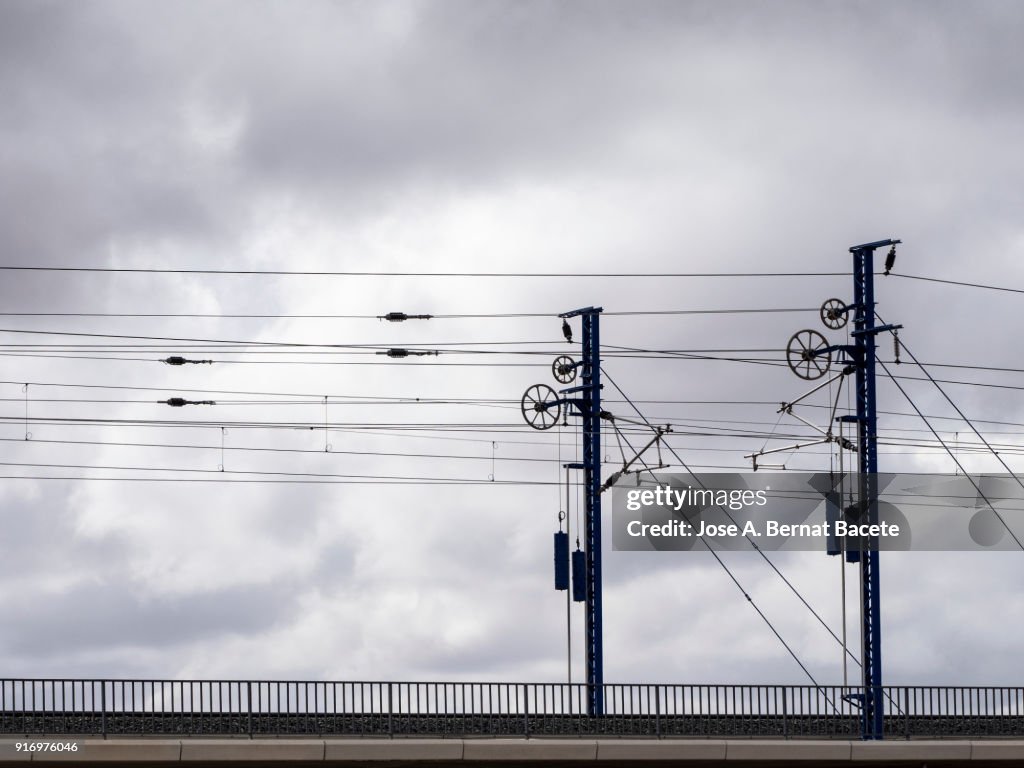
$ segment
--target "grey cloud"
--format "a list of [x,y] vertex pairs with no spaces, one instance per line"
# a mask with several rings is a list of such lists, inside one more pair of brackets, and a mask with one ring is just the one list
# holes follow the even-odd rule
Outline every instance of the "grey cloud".
[[[842,271],[849,267],[848,245],[890,235],[904,238],[895,271],[1020,285],[1020,4],[1004,2],[959,3],[483,2],[443,3],[4,3],[0,9],[0,262],[97,265],[113,262],[217,267],[666,271]],[[184,670],[220,641],[246,643],[254,674],[266,665],[313,677],[346,664],[370,676],[562,674],[564,604],[550,586],[550,536],[561,501],[556,489],[284,487],[185,494],[179,488],[110,486],[117,503],[153,512],[152,520],[90,540],[74,537],[75,515],[105,502],[101,494],[74,505],[61,485],[40,483],[40,497],[5,506],[0,552],[9,608],[25,620],[4,629],[4,656],[37,669],[103,669],[115,676],[151,669],[155,657]],[[831,296],[851,298],[846,278],[739,281],[278,281],[1,274],[0,310],[189,311],[200,300],[232,310],[343,312],[549,312],[602,303],[608,310],[753,306],[809,307],[797,315],[605,318],[605,343],[648,348],[748,347],[778,351],[800,327],[819,327],[815,307]],[[800,681],[800,673],[714,562],[607,557],[609,678]],[[546,360],[537,368],[212,366],[199,372],[128,363],[42,363],[0,357],[4,378],[201,388],[517,398],[528,383],[550,380]],[[680,453],[691,463],[742,465],[737,438],[708,437],[712,421],[729,418],[727,434],[772,429],[778,405],[805,390],[786,368],[729,363],[629,361],[608,357],[606,369],[634,400],[764,400],[764,407],[646,404],[644,412],[678,424]],[[895,559],[884,572],[888,664],[917,678],[950,680],[921,660],[987,657],[956,673],[975,682],[1018,670],[1013,652],[984,621],[1010,598],[949,586],[942,603],[977,612],[949,619],[924,610],[931,588]],[[1012,366],[1020,298],[889,278],[878,280],[879,310],[924,362]],[[165,596],[123,571],[177,503],[199,537],[220,535],[216,515],[247,511],[234,534],[254,552],[269,541],[309,555],[300,572],[264,587],[255,561],[251,583]],[[276,324],[275,339],[390,343],[561,338],[554,318],[493,325]],[[824,679],[835,679],[837,654],[762,563],[729,561]],[[227,454],[231,468],[413,474],[440,466],[370,457]],[[271,333],[265,323],[23,321],[23,327],[235,338]],[[1021,421],[1020,391],[947,385],[971,416]],[[823,557],[781,561],[835,623],[837,570]],[[67,450],[64,457],[213,468],[217,452]],[[55,597],[32,585],[39,542],[49,542],[72,581]],[[32,413],[187,418],[149,406],[37,405]],[[301,408],[218,406],[217,418],[320,419],[316,405]],[[227,445],[316,447],[322,433],[255,435],[231,429]],[[467,644],[434,643],[441,629],[475,617],[491,596],[502,603]],[[437,410],[423,419],[521,424],[517,407],[502,411]],[[499,476],[554,480],[550,466],[498,464]],[[402,421],[411,413],[333,409],[337,419]],[[556,447],[516,444],[514,434],[497,454],[554,458]],[[1013,582],[1016,559],[984,567],[978,583]],[[925,412],[950,412],[936,392],[904,382]],[[397,529],[375,510],[386,505],[419,510]],[[896,389],[881,383],[882,410],[909,412]],[[340,660],[321,638],[338,635],[353,653]],[[5,442],[11,462],[44,454]],[[485,456],[491,447],[483,442],[443,446]],[[466,596],[439,609],[428,598],[450,591]],[[829,458],[807,450],[792,462],[819,466]],[[882,428],[924,428],[885,413]],[[336,445],[368,446],[367,437],[333,435]],[[205,130],[224,145],[206,149],[193,133]],[[209,446],[220,437],[207,429],[188,437]],[[972,378],[970,370],[939,368],[946,378]],[[298,614],[298,600],[319,606],[313,617]],[[457,471],[487,477],[484,461]],[[83,638],[77,651],[65,642],[72,629]],[[45,428],[40,433],[65,438],[70,428]],[[377,612],[391,598],[398,616]]]
[[142,647],[170,649],[180,644],[225,635],[260,633],[292,617],[297,609],[293,585],[281,584],[259,590],[236,588],[207,593],[168,597],[145,596],[134,592],[129,584],[93,583],[83,585],[47,600],[42,607],[37,597],[8,597],[4,602],[5,613],[16,618],[18,632],[5,643],[6,653],[29,657],[53,657],[72,648],[78,653],[90,650]]

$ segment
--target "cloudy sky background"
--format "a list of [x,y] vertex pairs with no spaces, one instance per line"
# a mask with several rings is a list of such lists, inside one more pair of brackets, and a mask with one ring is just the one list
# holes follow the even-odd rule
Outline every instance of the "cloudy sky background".
[[[896,272],[1024,288],[1022,105],[1024,9],[1016,2],[629,2],[47,3],[8,0],[0,6],[0,265],[417,272],[846,272],[853,243],[902,237]],[[606,317],[603,343],[651,349],[747,349],[776,362],[793,331],[821,327],[816,309],[828,297],[852,298],[849,277],[630,279],[233,276],[4,271],[0,276],[2,328],[201,339],[521,350],[543,355],[462,355],[392,362],[375,355],[268,356],[177,347],[110,353],[115,340],[1,333],[0,482],[0,669],[5,676],[565,680],[565,599],[552,589],[551,540],[563,502],[558,462],[575,454],[575,429],[532,432],[522,423],[517,402],[527,385],[551,381],[550,358],[575,351],[562,342],[556,313],[593,304],[612,311],[789,308],[801,313]],[[606,681],[803,683],[807,680],[713,559],[697,553],[605,554]],[[1024,667],[1015,638],[1024,630],[1022,553],[908,553],[882,557],[885,680],[895,683],[1021,683]],[[671,443],[691,466],[739,468],[765,438],[687,436],[686,431],[772,430],[777,404],[809,388],[783,367],[716,361],[625,359],[606,354],[605,370],[636,401],[762,400],[762,405],[643,404],[646,415],[679,428]],[[1015,367],[1021,295],[889,277],[878,279],[879,310],[924,363]],[[731,553],[729,566],[820,682],[841,682],[840,649],[755,554]],[[942,378],[1009,387],[947,386],[971,418],[1024,423],[1021,373],[935,367]],[[460,478],[480,485],[295,484],[10,479],[42,476],[219,478],[255,479],[238,471]],[[821,553],[778,555],[779,567],[838,632],[840,564]],[[547,317],[448,319],[390,324],[373,319],[32,317],[17,313],[378,314],[395,311],[437,314],[544,313]],[[105,427],[30,423],[25,441],[25,381],[31,418],[293,422],[299,429]],[[883,446],[884,471],[953,471],[952,459],[936,451]],[[18,344],[107,344],[69,358],[13,356]],[[342,424],[492,424],[481,431],[343,430]],[[953,415],[934,387],[912,380],[904,384],[925,414]],[[887,437],[929,437],[921,420],[887,414],[880,425]],[[345,396],[494,400],[483,404],[345,403]],[[829,453],[818,448],[787,459],[790,469],[828,469]],[[216,399],[219,405],[173,410],[154,401],[177,395]],[[883,411],[912,410],[890,383],[879,384]],[[219,362],[173,369],[156,360],[179,352]],[[1020,426],[987,425],[990,439],[1020,445]],[[971,470],[999,470],[995,461],[963,450],[961,460]],[[155,387],[155,391],[43,387],[41,383]],[[59,442],[192,444],[201,448],[146,448]],[[582,668],[581,608],[575,607],[576,680]],[[952,440],[968,443],[964,423],[936,421]],[[188,389],[299,395],[189,395]],[[807,430],[785,419],[777,445]],[[460,459],[367,455],[367,451],[469,457]],[[1002,455],[1016,472],[1024,465],[1009,446]]]

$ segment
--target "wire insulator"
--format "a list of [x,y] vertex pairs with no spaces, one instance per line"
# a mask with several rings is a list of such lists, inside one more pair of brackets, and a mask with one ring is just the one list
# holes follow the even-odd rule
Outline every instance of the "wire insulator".
[[190,364],[212,364],[213,360],[194,360],[185,358],[181,356],[172,356],[162,360],[162,362],[170,365],[181,366],[187,363]]
[[379,351],[375,353],[378,355],[386,355],[392,358],[405,358],[411,356],[428,356],[432,355],[436,356],[440,353],[435,350],[411,350],[404,348],[392,348],[385,351]]
[[403,312],[390,312],[385,315],[377,316],[379,319],[386,320],[390,322],[401,322],[412,319],[416,319],[427,320],[432,319],[433,316],[429,314],[415,314],[411,315]]
[[898,335],[898,331],[893,333],[894,349],[894,361],[897,365],[901,364],[900,356],[901,350],[901,346]]

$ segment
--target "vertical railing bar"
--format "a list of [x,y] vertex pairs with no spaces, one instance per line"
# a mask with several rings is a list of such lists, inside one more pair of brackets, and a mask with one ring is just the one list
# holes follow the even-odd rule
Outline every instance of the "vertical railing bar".
[[662,738],[661,725],[661,685],[655,685],[655,713],[656,735],[658,739]]
[[389,736],[393,737],[394,733],[393,726],[393,711],[392,688],[393,683],[389,682],[387,685],[387,697],[388,715],[387,719]]
[[529,738],[529,690],[524,684],[523,691],[523,708],[524,730],[524,737]]
[[782,716],[783,738],[789,739],[789,731],[788,710],[789,710],[787,698],[788,686],[782,686],[780,690],[782,697]]
[[910,737],[910,692],[909,687],[904,687],[903,692],[903,703],[905,726],[905,739],[909,741]]

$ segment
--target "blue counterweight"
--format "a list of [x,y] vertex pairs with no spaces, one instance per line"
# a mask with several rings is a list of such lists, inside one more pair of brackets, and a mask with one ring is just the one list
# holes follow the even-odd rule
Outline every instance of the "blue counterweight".
[[574,602],[584,602],[587,598],[587,568],[586,553],[578,548],[572,554],[572,594]]
[[569,589],[569,537],[567,533],[563,531],[559,531],[554,534],[554,558],[555,590],[562,591]]

